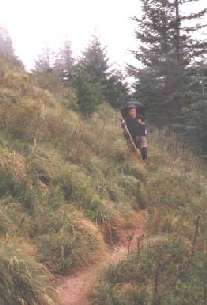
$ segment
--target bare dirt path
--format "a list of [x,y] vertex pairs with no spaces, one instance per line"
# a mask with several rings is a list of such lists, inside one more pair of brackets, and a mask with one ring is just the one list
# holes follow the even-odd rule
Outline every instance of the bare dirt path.
[[[104,259],[104,260],[94,265],[83,271],[81,271],[76,274],[72,276],[64,277],[60,279],[57,290],[61,305],[90,305],[89,296],[95,284],[97,277],[100,273],[103,268],[112,263],[116,263],[127,255],[129,251],[129,243],[125,240],[118,246],[109,251],[108,255]],[[130,235],[134,237],[130,243],[130,250],[137,246],[137,243],[139,243],[139,239],[143,236],[143,218],[140,214],[139,220],[135,228]]]

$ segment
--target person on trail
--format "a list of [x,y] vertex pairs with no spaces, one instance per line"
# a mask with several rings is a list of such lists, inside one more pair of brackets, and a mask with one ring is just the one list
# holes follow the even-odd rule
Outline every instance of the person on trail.
[[125,120],[128,130],[132,138],[134,143],[139,150],[140,150],[141,154],[143,160],[147,160],[147,146],[148,148],[147,139],[147,130],[144,118],[141,114],[138,113],[138,109],[134,106],[130,106],[127,112],[127,116]]

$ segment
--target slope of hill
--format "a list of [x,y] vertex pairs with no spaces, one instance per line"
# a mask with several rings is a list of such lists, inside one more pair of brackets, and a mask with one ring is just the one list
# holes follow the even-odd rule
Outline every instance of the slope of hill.
[[206,288],[207,270],[206,234],[207,230],[206,211],[206,180],[205,165],[185,149],[174,138],[155,132],[152,139],[150,162],[147,169],[147,181],[144,187],[146,194],[147,206],[145,237],[138,242],[137,247],[129,256],[116,264],[110,266],[100,275],[99,283],[93,293],[91,304],[98,305],[135,305],[139,304],[161,305],[206,304],[207,300]]
[[0,75],[1,80],[0,85],[0,202],[0,264],[3,270],[0,275],[1,285],[0,301],[1,305],[14,304],[33,304],[38,305],[57,304],[52,283],[54,274],[70,274],[95,262],[107,252],[107,247],[122,240],[133,225],[134,211],[145,205],[144,183],[146,179],[146,171],[143,165],[131,159],[124,140],[118,127],[119,121],[117,116],[108,105],[103,105],[95,115],[89,120],[82,119],[80,114],[72,110],[76,108],[75,101],[68,92],[55,96],[45,90],[39,88],[33,76],[16,67],[2,61]]
[[69,275],[103,259],[108,252],[108,247],[132,239],[131,232],[137,227],[136,213],[145,207],[146,226],[144,239],[137,242],[137,249],[127,258],[109,267],[102,275],[91,300],[95,305],[172,304],[205,304],[206,290],[206,178],[203,164],[192,155],[186,152],[173,137],[168,137],[155,131],[150,137],[150,160],[146,166],[129,152],[119,126],[119,117],[107,104],[103,104],[95,114],[88,120],[81,117],[72,93],[68,91],[55,95],[39,87],[33,76],[4,62],[1,62],[0,79],[0,267],[0,304],[5,305],[21,304],[50,305],[59,303],[54,289],[55,277],[59,275]]

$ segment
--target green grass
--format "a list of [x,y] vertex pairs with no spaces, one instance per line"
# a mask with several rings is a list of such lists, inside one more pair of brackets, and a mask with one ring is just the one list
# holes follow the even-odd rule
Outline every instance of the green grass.
[[96,227],[87,220],[71,206],[62,204],[58,209],[46,209],[38,214],[38,222],[35,229],[35,240],[41,257],[41,261],[48,266],[49,269],[54,273],[70,273],[78,268],[90,265],[92,263],[98,260],[100,253],[104,254],[105,248],[103,240],[101,235],[98,231]]
[[[111,244],[119,241],[120,231],[128,227],[130,223],[130,215],[145,202],[142,183],[145,179],[145,169],[141,164],[137,169],[135,164],[131,164],[129,152],[120,130],[117,126],[117,115],[107,104],[103,104],[91,119],[86,120],[79,115],[74,93],[61,87],[53,93],[38,87],[38,81],[31,75],[1,60],[2,77],[0,87],[0,251],[0,263],[3,267],[2,275],[5,279],[1,287],[3,291],[1,305],[25,304],[38,305],[52,304],[53,294],[48,285],[51,275],[48,270],[53,273],[67,274],[94,263],[102,257],[107,247],[106,243]],[[31,244],[32,254],[26,250]],[[10,261],[15,262],[12,266],[10,271]],[[40,263],[44,264],[44,269]]]
[[[119,114],[113,111],[108,104],[103,103],[90,119],[85,119],[80,115],[73,92],[60,87],[55,95],[37,86],[38,82],[30,75],[1,61],[2,77],[0,87],[0,260],[4,267],[2,275],[5,279],[4,285],[10,285],[17,296],[16,302],[3,285],[4,295],[2,305],[23,304],[21,293],[16,283],[22,283],[21,272],[28,285],[24,281],[25,298],[31,298],[31,305],[39,305],[52,304],[53,294],[49,287],[51,272],[65,274],[70,273],[94,263],[103,255],[108,244],[117,243],[120,237],[120,231],[124,231],[136,224],[130,223],[135,212],[146,208],[146,240],[160,240],[159,247],[155,244],[150,251],[136,254],[117,266],[111,266],[102,280],[95,298],[95,304],[114,305],[152,304],[153,294],[152,290],[154,269],[159,257],[180,256],[171,269],[183,264],[184,254],[192,250],[194,255],[190,263],[189,283],[185,278],[180,280],[179,285],[172,287],[172,293],[162,298],[162,304],[192,304],[181,302],[182,298],[200,304],[204,304],[205,288],[205,273],[202,269],[205,263],[207,233],[206,197],[207,193],[205,165],[191,153],[174,137],[155,130],[150,136],[149,162],[145,165],[131,154],[118,126]],[[12,265],[14,271],[10,272],[9,258],[18,257],[21,265]],[[141,255],[140,270],[136,269],[133,258]],[[28,293],[34,290],[39,292],[36,300]],[[28,244],[34,249],[31,256],[26,249]],[[168,278],[168,269],[163,274],[163,280]],[[145,270],[149,276],[149,281],[144,276]],[[191,290],[195,293],[196,298],[192,297]],[[34,283],[30,277],[34,273]],[[197,229],[196,222],[199,218],[199,224]],[[5,304],[6,298],[11,303]],[[119,282],[114,283],[112,277]],[[139,276],[143,279],[142,285]]]
[[[206,304],[206,298],[206,243],[207,239],[206,202],[206,181],[205,164],[190,152],[182,147],[181,143],[174,137],[169,138],[156,131],[150,136],[150,156],[145,175],[138,176],[145,196],[147,210],[146,215],[145,237],[142,249],[135,250],[130,256],[116,265],[109,266],[102,275],[92,297],[93,305],[135,305],[139,304],[160,305]],[[133,188],[133,178],[127,190],[131,189],[130,194],[135,195],[134,189],[139,191],[139,187]]]
[[56,305],[56,294],[52,284],[52,277],[43,265],[36,262],[34,258],[35,253],[32,247],[21,240],[16,239],[0,240],[0,283],[1,281],[0,290],[0,304],[5,305],[14,305],[12,304],[20,305],[24,304],[45,305]]

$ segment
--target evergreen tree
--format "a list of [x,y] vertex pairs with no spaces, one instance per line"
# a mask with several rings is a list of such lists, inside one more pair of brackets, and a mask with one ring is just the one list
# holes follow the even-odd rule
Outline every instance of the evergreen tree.
[[11,63],[18,66],[23,66],[22,62],[19,60],[15,54],[13,47],[12,40],[6,28],[0,27],[0,57],[1,57]]
[[106,81],[108,73],[109,66],[108,63],[108,59],[106,55],[105,50],[102,46],[100,41],[99,40],[96,36],[94,36],[89,44],[89,45],[83,54],[82,63],[86,68],[87,71],[90,76],[91,80],[92,81],[96,82],[97,80],[102,84],[103,88],[104,89],[106,85]]
[[103,102],[105,98],[105,92],[107,84],[108,64],[108,60],[106,56],[105,51],[97,37],[94,37],[80,59],[78,63],[74,66],[73,73],[73,87],[75,88],[78,100],[80,106],[80,110],[87,115],[89,115],[96,110],[97,106]]
[[110,71],[110,67],[108,63],[108,59],[105,51],[97,37],[93,37],[79,62],[74,66],[73,71],[73,82],[72,82],[77,94],[81,111],[88,115],[95,111],[98,105],[104,101],[109,102],[112,106],[116,108],[120,106],[122,102],[128,95],[128,90],[127,85],[121,72],[114,70]]
[[206,118],[207,114],[207,65],[206,61],[202,61],[193,65],[191,68],[191,84],[189,87],[189,92],[192,96],[192,100],[190,104],[186,107],[185,107],[181,113],[180,122],[180,126],[182,127],[182,131],[187,137],[190,141],[192,143],[195,145],[205,153],[206,153],[207,149],[207,122]]
[[53,56],[51,50],[50,51],[49,47],[47,47],[43,49],[41,54],[40,54],[35,62],[35,66],[33,71],[37,73],[44,73],[52,70],[53,69],[53,65],[52,60],[53,62]]
[[106,100],[110,103],[112,107],[116,108],[120,108],[121,105],[123,105],[124,101],[127,100],[129,94],[128,85],[125,80],[123,74],[119,71],[115,70],[111,72],[107,80],[107,87],[105,93]]
[[58,95],[58,94],[62,89],[62,84],[58,75],[55,71],[54,68],[54,55],[51,50],[47,47],[43,49],[41,54],[40,54],[35,62],[35,66],[33,70],[34,71],[32,71],[37,81],[39,86],[44,89],[47,89]]
[[87,116],[91,115],[92,113],[96,111],[98,105],[102,104],[103,98],[102,85],[98,80],[94,81],[91,79],[91,75],[88,72],[86,68],[82,63],[79,63],[74,66],[73,73],[73,81],[72,83],[76,93],[80,111]]
[[[142,64],[142,68],[136,69],[130,66],[130,72],[137,78],[136,87],[136,95],[144,100],[150,109],[154,119],[160,123],[165,124],[176,119],[175,118],[185,104],[189,102],[189,96],[187,95],[189,83],[189,77],[188,70],[194,59],[205,52],[206,42],[193,39],[191,34],[201,29],[202,25],[188,26],[187,21],[191,20],[191,23],[205,15],[206,9],[199,12],[191,14],[187,16],[181,14],[181,7],[190,1],[188,0],[142,0],[143,6],[143,15],[141,19],[134,17],[137,24],[137,28],[136,35],[139,45],[135,55],[138,61]],[[198,0],[190,0],[191,3]]]
[[54,64],[54,70],[57,74],[62,82],[63,82],[65,86],[69,86],[72,78],[72,70],[74,62],[72,55],[71,44],[68,40],[64,43],[64,47],[60,50],[56,56]]

